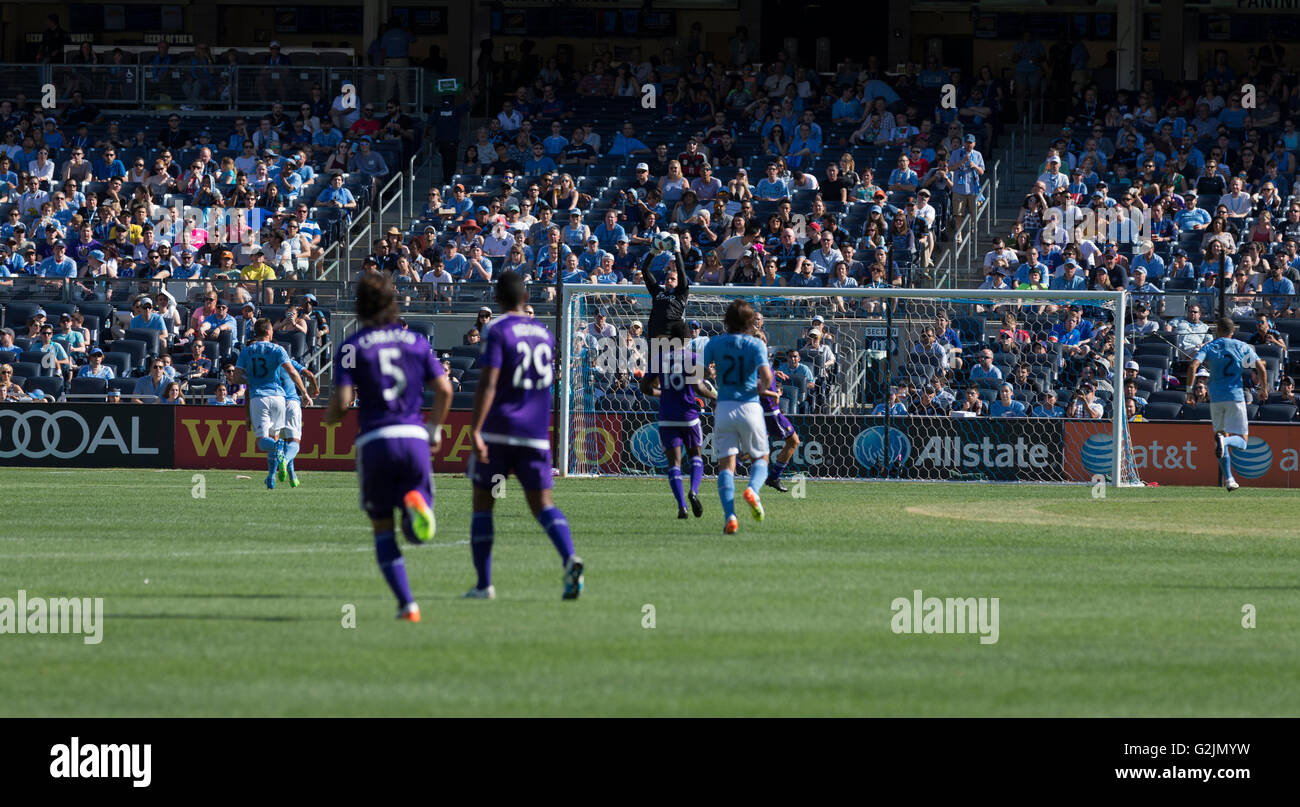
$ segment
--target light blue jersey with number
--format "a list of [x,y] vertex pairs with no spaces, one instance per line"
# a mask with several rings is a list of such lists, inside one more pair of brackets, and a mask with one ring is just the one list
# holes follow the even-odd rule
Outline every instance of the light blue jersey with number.
[[[297,388],[288,374],[281,366],[278,375],[278,380],[282,389],[282,393],[287,400],[300,401],[300,397],[298,393]],[[289,361],[294,370],[300,373],[305,369],[305,365],[290,357]]]
[[720,401],[759,402],[758,367],[769,365],[766,346],[754,336],[730,333],[712,337],[705,348],[703,360],[706,365],[715,364],[717,394]]
[[1254,349],[1246,343],[1232,338],[1217,338],[1201,348],[1196,355],[1196,360],[1206,367],[1210,373],[1208,386],[1211,402],[1244,402],[1243,382],[1242,378],[1245,370],[1256,366],[1260,359]]
[[290,357],[282,346],[268,341],[257,341],[248,345],[240,351],[235,365],[243,369],[250,397],[285,396],[279,380],[281,365],[290,361]]

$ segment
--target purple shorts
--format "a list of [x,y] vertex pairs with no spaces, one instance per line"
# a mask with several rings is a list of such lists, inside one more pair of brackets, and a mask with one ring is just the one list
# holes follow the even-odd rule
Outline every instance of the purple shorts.
[[659,426],[658,428],[661,444],[665,451],[673,447],[698,448],[702,445],[702,430],[698,423],[693,426]]
[[376,438],[364,444],[357,452],[357,468],[360,486],[361,506],[371,519],[388,519],[393,517],[395,509],[403,507],[403,499],[407,492],[418,489],[432,508],[434,504],[429,443],[424,439],[405,437],[394,438]]
[[767,411],[765,414],[765,421],[769,438],[787,440],[793,435],[795,430],[785,414],[779,411]]
[[492,489],[496,477],[507,477],[513,473],[524,490],[543,490],[553,488],[552,469],[552,452],[548,449],[488,443],[488,463],[480,463],[475,457],[471,457],[468,472],[474,486],[483,489]]

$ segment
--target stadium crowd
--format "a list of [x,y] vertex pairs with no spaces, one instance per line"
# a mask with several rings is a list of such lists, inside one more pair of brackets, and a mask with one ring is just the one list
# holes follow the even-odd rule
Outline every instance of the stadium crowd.
[[[1277,43],[1261,48],[1238,77],[1224,56],[1194,84],[1148,81],[1134,91],[1104,92],[1073,62],[1059,63],[1031,36],[1015,46],[1012,65],[984,65],[972,75],[930,59],[900,75],[884,71],[876,54],[823,75],[779,53],[762,63],[742,28],[725,54],[661,52],[636,63],[619,63],[600,47],[586,64],[563,71],[554,57],[519,64],[491,94],[476,87],[464,103],[444,95],[419,122],[395,99],[364,99],[354,110],[314,88],[292,113],[277,99],[265,115],[197,123],[176,112],[153,131],[136,129],[72,94],[53,121],[24,99],[0,100],[1,285],[26,275],[68,283],[90,305],[138,304],[131,280],[201,280],[190,299],[149,300],[163,311],[165,353],[191,351],[195,338],[184,325],[213,293],[231,316],[249,306],[282,322],[286,304],[304,302],[291,288],[272,293],[258,280],[314,278],[323,251],[359,208],[375,202],[377,186],[428,140],[440,158],[444,182],[420,195],[413,221],[378,234],[360,268],[390,272],[404,301],[456,312],[489,301],[493,275],[514,268],[530,279],[537,305],[553,302],[556,282],[640,286],[647,270],[661,280],[670,256],[652,253],[658,235],[674,234],[691,284],[816,288],[923,287],[934,284],[933,259],[973,211],[1000,134],[1043,85],[1068,83],[1073,98],[1012,228],[984,258],[982,289],[1128,289],[1134,293],[1126,334],[1141,402],[1133,416],[1199,414],[1177,375],[1220,310],[1273,333],[1260,356],[1289,368],[1299,272],[1300,200],[1291,201],[1300,150],[1300,90]],[[894,350],[892,388],[880,410],[1105,416],[1117,381],[1111,311],[1103,307],[960,305],[946,312],[900,303],[896,312],[934,321],[933,333]],[[880,317],[880,299],[827,295],[814,309],[769,297],[770,315],[819,316],[794,343],[774,347],[790,411],[822,412],[837,369],[836,319]],[[594,395],[612,402],[639,395],[634,384],[614,373]],[[232,335],[205,349],[215,362],[228,362],[241,341]],[[32,322],[5,316],[17,339],[40,340]],[[465,142],[460,134],[474,106],[490,111]],[[161,238],[142,225],[160,211],[172,225]],[[1252,109],[1243,109],[1240,85],[1249,78],[1259,90]],[[940,104],[941,87],[950,82],[959,90],[955,106]],[[167,204],[177,198],[201,212],[203,221]],[[88,347],[98,347],[110,329],[89,329]],[[467,368],[456,368],[465,395],[474,389]],[[308,344],[322,344],[322,332],[309,329]],[[230,224],[214,239],[213,219]]]

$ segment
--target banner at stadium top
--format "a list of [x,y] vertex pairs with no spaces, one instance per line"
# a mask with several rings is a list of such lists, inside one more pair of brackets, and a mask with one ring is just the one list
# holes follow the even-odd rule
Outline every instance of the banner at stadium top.
[[[1087,482],[1111,469],[1110,424],[1102,421],[928,417],[893,418],[887,426],[883,417],[796,415],[790,418],[803,440],[790,465],[789,474],[804,473],[811,479],[890,478],[909,480]],[[0,466],[49,467],[112,467],[256,470],[265,469],[265,454],[258,452],[242,407],[78,404],[60,405],[19,404],[0,408]],[[1163,485],[1215,486],[1218,472],[1208,423],[1129,423],[1130,441],[1140,478]],[[662,473],[664,458],[652,412],[593,414],[572,449],[602,474],[651,475]],[[1234,452],[1234,474],[1245,487],[1300,487],[1300,425],[1253,425],[1247,449]],[[300,470],[354,470],[355,410],[340,425],[324,426],[322,408],[305,409],[302,450],[295,462]],[[434,463],[436,472],[464,472],[472,450],[469,411],[451,412]],[[706,413],[701,419],[705,437],[706,471],[714,472],[710,457],[712,417]]]

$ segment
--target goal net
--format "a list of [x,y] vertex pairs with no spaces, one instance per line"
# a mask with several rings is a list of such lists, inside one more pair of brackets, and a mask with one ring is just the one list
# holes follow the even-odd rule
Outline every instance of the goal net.
[[[826,289],[692,286],[684,320],[699,327],[693,346],[700,354],[708,337],[723,332],[723,313],[734,299],[747,299],[760,314],[780,392],[779,405],[801,439],[785,473],[821,479],[884,479],[1012,482],[1141,484],[1126,439],[1125,346],[1126,293],[852,288],[826,295]],[[564,475],[656,475],[667,467],[657,428],[658,400],[641,393],[636,377],[649,370],[659,343],[647,336],[651,299],[643,286],[563,286],[557,462]],[[706,404],[701,413],[706,471],[712,474],[711,411]],[[773,436],[774,453],[784,444]]]

